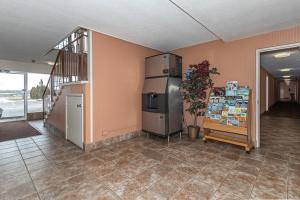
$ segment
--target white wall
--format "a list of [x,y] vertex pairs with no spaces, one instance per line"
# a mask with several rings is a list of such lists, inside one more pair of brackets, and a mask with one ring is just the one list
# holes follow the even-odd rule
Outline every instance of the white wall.
[[47,64],[42,64],[32,63],[22,62],[7,60],[0,60],[0,70],[6,70],[22,72],[39,73],[49,74],[52,68],[53,67]]

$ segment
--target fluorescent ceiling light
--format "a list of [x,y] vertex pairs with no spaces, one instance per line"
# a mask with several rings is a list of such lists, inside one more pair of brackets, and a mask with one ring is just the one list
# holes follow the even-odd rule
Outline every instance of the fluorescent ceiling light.
[[54,62],[50,61],[46,63],[49,65],[54,65]]
[[272,55],[276,58],[283,58],[288,57],[293,53],[289,52],[283,52],[274,54]]
[[290,78],[292,76],[288,75],[286,75],[281,77],[285,78]]
[[287,72],[291,71],[291,68],[283,68],[285,69],[280,69],[281,72]]

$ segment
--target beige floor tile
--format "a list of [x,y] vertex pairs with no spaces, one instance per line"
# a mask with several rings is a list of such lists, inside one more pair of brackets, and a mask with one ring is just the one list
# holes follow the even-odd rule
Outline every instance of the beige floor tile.
[[21,184],[17,184],[16,186],[11,188],[5,192],[6,193],[1,194],[1,198],[10,200],[15,199],[21,199],[25,197],[29,196],[36,193],[36,191],[32,182],[28,182]]
[[288,190],[288,199],[296,200],[300,199],[300,189],[290,189],[292,190]]
[[222,193],[226,193],[226,192],[234,194],[238,196],[246,199],[249,198],[252,190],[255,179],[255,177],[246,173],[240,172],[235,172],[228,175],[218,190]]
[[166,140],[156,137],[149,138],[142,136],[99,149],[89,153],[85,153],[71,143],[50,134],[6,142],[0,142],[0,190],[1,198],[8,199],[67,199],[156,199],[160,200],[167,199],[226,199],[235,200],[251,198],[255,199],[268,198],[286,198],[295,199],[299,198],[300,176],[299,166],[300,162],[300,123],[296,120],[289,118],[280,118],[263,115],[261,133],[261,148],[252,150],[250,154],[246,154],[244,150],[238,147],[218,142],[203,143],[201,140],[191,141],[184,135],[182,140],[174,137],[168,147]]
[[148,190],[144,192],[137,197],[136,200],[167,200],[169,199],[163,196],[162,195],[150,190]]
[[190,199],[197,200],[199,199],[208,200],[213,198],[214,192],[213,188],[209,185],[198,180],[193,180],[188,183],[178,192],[170,199],[183,200],[188,200]]
[[170,181],[171,180],[162,179],[160,180],[154,184],[153,184],[151,188],[149,189],[151,193],[152,193],[159,194],[157,195],[164,197],[162,198],[167,198],[167,199],[173,196],[179,189],[179,187],[175,184]]

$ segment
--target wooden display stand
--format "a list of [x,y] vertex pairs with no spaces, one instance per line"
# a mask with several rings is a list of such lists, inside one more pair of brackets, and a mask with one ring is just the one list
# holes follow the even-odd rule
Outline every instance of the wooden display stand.
[[220,124],[218,120],[215,120],[206,118],[205,117],[203,122],[204,132],[203,141],[212,140],[214,140],[232,144],[237,145],[244,147],[247,153],[249,153],[253,146],[251,138],[251,107],[250,109],[251,101],[251,90],[249,90],[249,96],[247,110],[247,127],[241,127],[230,125],[226,125]]

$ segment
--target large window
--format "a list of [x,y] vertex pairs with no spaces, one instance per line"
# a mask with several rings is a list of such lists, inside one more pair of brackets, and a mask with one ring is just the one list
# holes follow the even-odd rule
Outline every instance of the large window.
[[27,77],[28,83],[28,98],[27,103],[28,101],[28,113],[38,112],[42,112],[43,110],[43,101],[42,96],[46,86],[49,76],[48,74],[44,74],[28,73],[28,79]]

